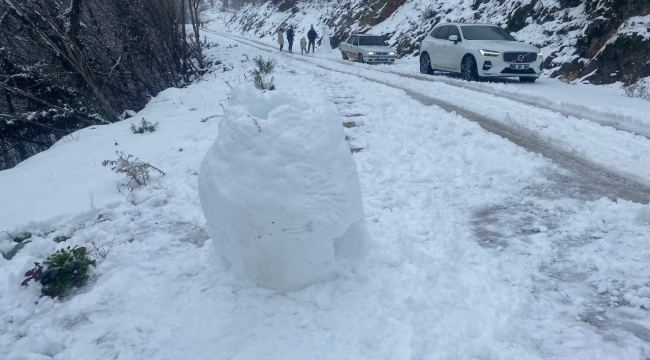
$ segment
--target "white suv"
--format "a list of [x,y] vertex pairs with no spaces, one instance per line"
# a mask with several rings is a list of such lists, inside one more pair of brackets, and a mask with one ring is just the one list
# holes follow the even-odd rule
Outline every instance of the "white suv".
[[542,71],[543,57],[541,50],[533,45],[519,42],[507,32],[498,26],[487,24],[473,24],[441,23],[436,26],[422,42],[420,51],[420,72],[426,74],[432,74],[436,71],[460,73],[465,80],[472,81],[477,80],[482,77],[518,77],[523,82],[534,82],[540,75]]

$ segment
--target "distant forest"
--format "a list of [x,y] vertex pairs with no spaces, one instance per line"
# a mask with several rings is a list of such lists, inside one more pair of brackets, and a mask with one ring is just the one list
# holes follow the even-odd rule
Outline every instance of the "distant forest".
[[30,156],[47,149],[58,140],[77,130],[88,126],[119,121],[130,110],[139,110],[157,93],[169,87],[181,87],[188,84],[198,75],[205,71],[206,63],[201,51],[202,45],[199,14],[215,2],[204,0],[0,0],[0,170],[11,168]]

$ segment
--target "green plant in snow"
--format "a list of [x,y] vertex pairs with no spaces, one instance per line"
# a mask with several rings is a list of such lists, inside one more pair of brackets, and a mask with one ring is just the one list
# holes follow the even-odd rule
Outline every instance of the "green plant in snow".
[[9,251],[5,253],[4,251],[2,254],[3,258],[7,259],[5,260],[10,260],[14,257],[15,257],[17,253],[25,247],[30,241],[31,240],[28,240],[17,244]]
[[58,243],[66,241],[70,239],[70,237],[63,235],[59,235],[61,236],[57,236],[52,240],[57,243]]
[[43,296],[56,297],[60,297],[68,294],[74,288],[78,288],[85,284],[89,277],[88,272],[91,265],[96,267],[96,262],[88,256],[87,252],[85,247],[69,247],[62,249],[49,256],[42,264],[35,262],[35,267],[25,273],[26,278],[21,284],[26,287],[31,280],[41,283],[42,287],[41,292]]
[[145,132],[155,132],[159,124],[158,122],[153,123],[149,122],[143,118],[142,117],[141,124],[138,128],[135,124],[131,124],[131,131],[135,134],[142,134]]
[[1,231],[5,233],[17,244],[12,247],[12,249],[7,252],[2,252],[2,256],[7,260],[10,260],[31,241],[27,239],[31,239],[32,234],[28,232],[20,233],[13,237],[8,231]]
[[253,62],[257,68],[251,71],[255,87],[261,90],[275,90],[274,78],[272,76],[269,81],[268,77],[274,70],[276,64],[275,61],[269,58],[268,60],[264,60],[261,56],[256,56],[258,57],[253,58]]

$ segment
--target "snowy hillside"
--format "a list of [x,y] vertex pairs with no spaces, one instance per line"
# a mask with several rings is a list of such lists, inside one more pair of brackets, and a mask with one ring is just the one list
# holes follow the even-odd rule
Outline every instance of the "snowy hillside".
[[[610,0],[524,0],[460,0],[452,1],[396,0],[348,1],[331,0],[319,2],[303,1],[264,2],[260,5],[247,5],[224,19],[229,31],[256,37],[272,37],[280,26],[295,25],[299,32],[306,32],[313,23],[320,34],[330,33],[330,46],[335,47],[352,32],[370,32],[383,35],[402,56],[417,55],[420,41],[437,22],[480,22],[498,24],[510,31],[519,39],[542,48],[546,56],[545,66],[550,76],[563,78],[588,80],[595,84],[607,84],[618,82],[629,84],[650,76],[650,64],[647,56],[650,52],[650,4],[644,0],[621,2]],[[329,42],[326,36],[322,45]]]
[[[204,36],[219,45],[205,51],[208,56],[223,62],[190,87],[163,91],[132,119],[79,131],[11,169],[0,172],[0,230],[12,235],[31,233],[31,239],[10,260],[0,256],[0,360],[134,359],[381,359],[644,360],[650,357],[650,207],[646,190],[650,185],[650,141],[648,137],[650,102],[621,96],[620,90],[544,79],[534,86],[522,87],[506,83],[467,85],[456,79],[430,81],[407,72],[408,60],[392,69],[343,63],[334,51],[306,55],[279,53],[270,39],[241,38],[205,31]],[[217,138],[224,113],[242,111],[231,97],[234,88],[251,82],[252,59],[258,55],[278,61],[273,76],[278,89],[292,98],[272,111],[278,126],[291,125],[271,140],[282,146],[282,134],[290,137],[292,146],[268,153],[269,143],[259,143],[260,156],[305,158],[318,133],[299,141],[296,120],[281,118],[316,103],[343,119],[337,134],[347,140],[356,166],[370,240],[367,257],[355,268],[344,268],[333,277],[296,291],[280,292],[258,287],[254,282],[240,280],[218,258],[199,199],[199,164]],[[97,262],[86,285],[64,299],[41,298],[39,284],[20,285],[26,271],[58,249],[76,245],[88,247]],[[101,163],[117,159],[116,150],[133,155],[165,172],[132,193],[116,185],[126,179]],[[470,118],[479,113],[514,133],[528,135],[528,143],[518,144],[487,130]],[[153,133],[133,134],[130,127],[143,119],[160,124]],[[576,160],[574,169],[538,153],[548,149]],[[5,256],[17,245],[8,234],[0,233],[0,250]],[[611,186],[611,177],[636,180],[637,187]],[[427,96],[433,94],[458,107],[448,112]],[[279,176],[272,184],[254,183],[262,190],[288,187]],[[295,169],[255,168],[250,173],[275,174]],[[588,177],[575,169],[586,166],[604,171]],[[250,129],[265,112],[249,111]],[[208,23],[209,31],[219,30],[219,19]],[[250,230],[251,222],[241,221],[240,230]],[[581,95],[563,100],[564,95],[579,91]],[[231,186],[252,183],[250,178]]]

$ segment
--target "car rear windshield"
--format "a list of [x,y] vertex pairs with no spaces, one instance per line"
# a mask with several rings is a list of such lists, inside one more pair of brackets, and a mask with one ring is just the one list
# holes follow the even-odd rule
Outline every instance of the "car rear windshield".
[[385,46],[387,45],[383,39],[379,36],[363,36],[359,37],[359,45],[376,45]]
[[504,30],[498,27],[494,26],[462,26],[463,35],[466,40],[495,40],[516,41],[511,35]]

